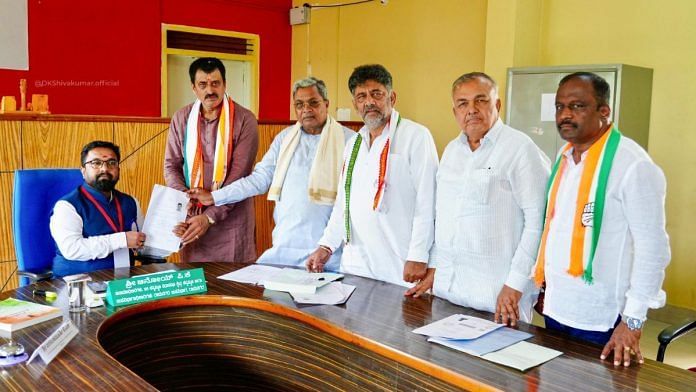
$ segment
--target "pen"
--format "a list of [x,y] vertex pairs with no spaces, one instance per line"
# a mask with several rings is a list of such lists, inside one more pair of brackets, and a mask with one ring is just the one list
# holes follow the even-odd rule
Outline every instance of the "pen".
[[42,290],[33,290],[33,295],[36,296],[44,296],[47,298],[55,298],[57,297],[57,293],[52,291]]

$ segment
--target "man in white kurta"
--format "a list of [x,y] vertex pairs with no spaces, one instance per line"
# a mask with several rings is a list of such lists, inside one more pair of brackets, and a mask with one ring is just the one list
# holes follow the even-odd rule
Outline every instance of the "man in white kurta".
[[307,265],[311,271],[321,271],[329,251],[338,248],[345,241],[340,271],[405,286],[424,278],[434,235],[434,205],[435,177],[438,161],[434,142],[428,128],[404,118],[392,107],[397,97],[392,89],[391,76],[385,68],[379,65],[367,65],[356,68],[348,83],[355,107],[366,124],[353,139],[347,143],[344,155],[344,166],[337,200],[328,225],[319,243],[320,247],[308,260]]
[[610,85],[594,73],[581,72],[566,76],[561,80],[556,96],[556,122],[559,133],[568,143],[562,148],[551,175],[544,228],[535,273],[536,284],[546,283],[544,310],[546,328],[586,341],[605,346],[600,359],[606,359],[613,353],[614,365],[629,366],[633,357],[638,362],[643,363],[639,343],[648,308],[659,308],[665,304],[665,293],[661,289],[670,255],[669,239],[665,229],[665,208],[666,180],[661,170],[638,144],[622,135],[610,120]]
[[437,176],[436,220],[435,243],[431,256],[431,267],[435,267],[434,294],[460,305],[495,313],[495,319],[515,325],[518,319],[530,323],[535,290],[530,274],[535,261],[541,231],[545,194],[545,187],[549,172],[549,160],[527,135],[504,124],[499,117],[500,101],[495,83],[488,75],[481,73],[471,73],[460,76],[454,83],[452,92],[453,112],[462,132],[444,150]]
[[[282,150],[290,147],[286,141],[289,135],[299,130],[296,136],[299,140],[287,160],[287,166],[284,178],[280,181],[273,214],[275,225],[272,235],[272,247],[264,252],[256,262],[261,263],[303,266],[308,256],[315,250],[317,242],[323,233],[333,208],[333,201],[319,202],[309,197],[308,191],[312,169],[315,164],[328,166],[332,164],[321,157],[326,156],[326,150],[318,151],[322,135],[334,131],[340,133],[339,146],[334,146],[338,152],[335,165],[336,177],[340,173],[342,153],[346,141],[356,133],[338,123],[327,114],[329,102],[327,90],[323,81],[310,77],[296,82],[293,86],[293,103],[298,121],[295,125],[285,129],[276,136],[267,152],[251,174],[213,192],[197,189],[190,192],[191,198],[196,198],[205,205],[223,205],[233,203],[268,192],[272,185]],[[333,271],[338,270],[342,250],[336,248],[325,269]]]

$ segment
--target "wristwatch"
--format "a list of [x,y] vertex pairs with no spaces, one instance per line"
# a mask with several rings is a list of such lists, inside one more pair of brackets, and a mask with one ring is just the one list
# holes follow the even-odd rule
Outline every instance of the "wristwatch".
[[639,330],[642,328],[644,321],[640,319],[626,316],[622,315],[622,321],[628,326],[629,330],[634,331]]

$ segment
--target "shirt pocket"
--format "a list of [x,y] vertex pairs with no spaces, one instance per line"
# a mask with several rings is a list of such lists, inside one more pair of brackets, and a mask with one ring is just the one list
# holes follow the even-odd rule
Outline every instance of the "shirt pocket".
[[462,200],[464,203],[477,204],[488,204],[491,196],[491,189],[498,175],[497,171],[492,169],[487,168],[485,169],[477,169],[473,171],[466,180],[466,182],[463,187]]

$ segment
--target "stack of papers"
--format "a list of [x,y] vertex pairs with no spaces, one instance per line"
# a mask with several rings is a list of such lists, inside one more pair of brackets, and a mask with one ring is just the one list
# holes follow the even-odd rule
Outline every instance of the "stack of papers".
[[560,351],[550,349],[524,341],[533,335],[528,333],[505,327],[501,324],[496,324],[487,320],[460,314],[456,314],[414,330],[412,332],[429,336],[429,341],[491,361],[496,363],[523,371],[541,364],[561,355]]
[[449,339],[475,339],[504,326],[487,320],[461,314],[456,314],[416,329],[411,332],[432,337],[437,337]]
[[311,273],[303,270],[288,268],[284,268],[281,272],[265,279],[263,282],[265,288],[271,290],[282,291],[299,294],[315,294],[318,288],[322,287],[333,281],[342,278],[343,274],[331,273]]
[[278,268],[265,265],[254,264],[218,277],[220,279],[265,286],[269,290],[290,292],[295,302],[302,304],[317,304],[336,305],[345,303],[356,287],[335,281],[344,275],[333,273],[312,273],[302,270],[287,268]]

